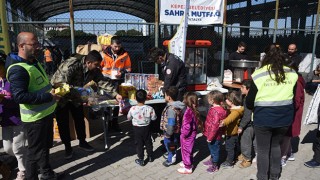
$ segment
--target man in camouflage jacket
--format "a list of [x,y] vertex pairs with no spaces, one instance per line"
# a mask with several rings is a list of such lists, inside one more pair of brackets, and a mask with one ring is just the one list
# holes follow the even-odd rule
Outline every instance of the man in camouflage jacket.
[[[102,58],[98,51],[93,50],[86,56],[76,54],[63,62],[53,76],[51,80],[51,84],[56,87],[62,83],[66,83],[74,87],[84,87],[89,85],[94,88],[99,88],[107,92],[112,98],[116,98],[117,100],[121,100],[122,98],[116,91],[116,87],[114,87],[110,79],[104,77],[101,72],[100,65]],[[59,129],[60,137],[65,146],[65,158],[68,159],[72,158],[73,152],[70,142],[71,140],[69,129],[69,111],[72,114],[74,121],[77,137],[79,140],[79,147],[87,151],[92,151],[94,150],[85,140],[86,135],[85,130],[83,107],[82,101],[79,93],[71,89],[71,92],[62,98],[56,110],[56,117]]]

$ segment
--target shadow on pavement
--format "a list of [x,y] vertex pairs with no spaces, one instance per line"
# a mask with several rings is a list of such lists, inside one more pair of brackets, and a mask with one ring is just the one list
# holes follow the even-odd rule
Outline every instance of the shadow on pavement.
[[[65,175],[64,179],[75,179],[86,175],[117,162],[122,160],[124,158],[131,156],[135,154],[134,142],[133,138],[132,133],[127,136],[123,136],[119,135],[114,138],[109,138],[109,143],[113,145],[118,142],[122,142],[116,146],[111,149],[105,150],[103,146],[94,146],[98,144],[103,144],[103,140],[98,138],[90,142],[96,150],[96,151],[91,153],[103,152],[103,153],[94,158],[86,160],[64,170]],[[87,156],[88,152],[81,151],[74,148],[75,150],[74,158],[68,161],[64,160],[60,163],[53,163],[57,167],[62,166],[63,164],[80,159]],[[54,159],[55,156],[59,156],[60,153],[65,153],[60,151],[61,152],[55,153],[50,157]]]

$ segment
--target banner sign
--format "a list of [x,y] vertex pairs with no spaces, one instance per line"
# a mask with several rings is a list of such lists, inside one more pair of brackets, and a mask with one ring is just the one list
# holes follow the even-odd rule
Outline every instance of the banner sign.
[[10,42],[8,34],[8,28],[6,16],[6,3],[0,3],[0,53],[3,53],[8,54],[10,51]]
[[[224,6],[224,0],[190,0],[189,11],[189,25],[199,25],[218,24],[223,24]],[[185,11],[186,1],[182,0],[160,0],[160,23],[167,24],[179,24],[182,16],[183,16]]]
[[185,57],[186,41],[186,37],[188,25],[188,15],[189,9],[187,8],[190,3],[190,0],[186,0],[187,7],[186,5],[185,8],[184,12],[186,12],[186,14],[182,16],[181,21],[176,33],[173,38],[169,41],[168,48],[170,53],[174,54],[180,58],[181,60],[185,62]]

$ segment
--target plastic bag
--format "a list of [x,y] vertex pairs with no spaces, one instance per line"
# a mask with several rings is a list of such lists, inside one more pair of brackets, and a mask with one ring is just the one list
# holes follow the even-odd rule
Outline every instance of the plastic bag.
[[233,74],[231,70],[229,69],[225,70],[224,69],[224,74],[223,83],[227,83],[232,84],[233,76]]
[[88,102],[89,98],[92,97],[90,98],[95,98],[95,94],[92,88],[90,87],[86,88],[80,87],[74,87],[75,91],[76,89],[80,95],[81,98],[83,102]]
[[103,34],[97,37],[97,43],[100,45],[111,45],[111,39],[114,35],[106,33],[104,34]]
[[220,83],[218,78],[214,77],[208,77],[207,84],[207,90],[213,90],[217,88],[222,88],[222,85]]
[[318,123],[318,112],[320,101],[320,85],[318,85],[317,89],[312,98],[307,111],[303,124],[306,125],[316,123]]

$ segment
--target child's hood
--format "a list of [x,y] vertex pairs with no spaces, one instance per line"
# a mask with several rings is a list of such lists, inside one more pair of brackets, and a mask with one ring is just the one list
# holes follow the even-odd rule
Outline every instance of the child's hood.
[[233,107],[229,110],[232,111],[236,111],[237,112],[242,116],[244,112],[244,107],[242,106],[237,106]]
[[181,110],[185,108],[185,104],[183,102],[179,101],[173,101],[175,102],[171,102],[167,104],[170,105],[176,108],[182,109]]

